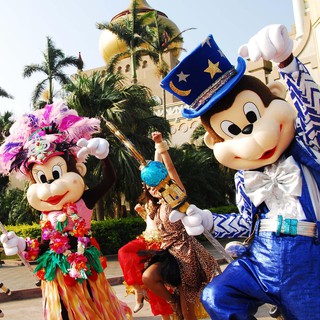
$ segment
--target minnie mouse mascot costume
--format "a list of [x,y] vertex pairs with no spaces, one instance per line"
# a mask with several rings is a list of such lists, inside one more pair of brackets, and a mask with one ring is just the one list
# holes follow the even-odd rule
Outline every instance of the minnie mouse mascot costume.
[[[118,299],[107,280],[103,271],[107,262],[100,252],[98,242],[92,237],[91,220],[94,205],[111,187],[115,180],[115,173],[108,157],[109,143],[105,139],[91,137],[101,129],[99,119],[80,117],[75,110],[70,110],[64,102],[58,102],[22,116],[16,120],[0,149],[1,174],[8,174],[15,170],[29,181],[27,198],[30,205],[40,211],[41,240],[19,237],[12,231],[0,236],[6,255],[23,254],[27,260],[37,260],[36,275],[40,278],[43,300],[44,319],[83,320],[91,320],[132,319],[130,307]],[[84,162],[88,155],[92,155],[102,160],[103,176],[99,184],[91,188],[87,187],[84,181],[86,170]]]

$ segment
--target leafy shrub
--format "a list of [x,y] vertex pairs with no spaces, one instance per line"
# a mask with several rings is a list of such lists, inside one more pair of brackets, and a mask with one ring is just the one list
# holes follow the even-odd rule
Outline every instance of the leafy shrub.
[[24,224],[30,224],[30,225],[34,222],[38,221],[39,217],[39,213],[29,205],[28,200],[27,202],[25,191],[17,188],[9,189],[7,188],[4,192],[0,193],[0,221],[5,224],[15,225]]
[[[118,250],[125,244],[134,239],[144,231],[146,225],[142,218],[138,217],[127,217],[129,218],[115,219],[109,219],[102,221],[92,221],[92,232],[99,244],[102,252],[105,255],[117,254]],[[6,227],[8,231],[13,231],[18,235],[25,238],[27,237],[40,239],[41,233],[40,226],[35,223],[31,225],[24,225],[8,226]],[[237,207],[233,206],[223,206],[225,207],[210,208],[209,211],[223,214],[228,213],[237,212]],[[206,241],[205,237],[202,235],[196,238],[201,242]]]
[[134,239],[144,231],[146,226],[144,221],[139,217],[134,218],[112,219],[101,221],[92,221],[92,229],[93,235],[97,240],[101,248],[102,253],[106,255],[112,254],[116,254],[121,247],[130,241]]
[[[135,218],[115,219],[110,219],[102,221],[92,221],[92,229],[93,235],[99,243],[101,250],[104,255],[116,254],[120,247],[121,247],[141,234],[145,228],[145,222],[139,217],[133,217]],[[5,227],[9,231],[14,231],[17,235],[25,238],[27,237],[40,239],[41,235],[41,230],[39,224],[35,224],[31,225],[21,225],[11,226],[9,225]]]
[[17,235],[22,237],[25,238],[27,237],[40,239],[41,235],[41,230],[39,225],[35,223],[31,225],[24,225],[26,224],[12,226],[12,225],[5,226],[8,231],[14,231]]

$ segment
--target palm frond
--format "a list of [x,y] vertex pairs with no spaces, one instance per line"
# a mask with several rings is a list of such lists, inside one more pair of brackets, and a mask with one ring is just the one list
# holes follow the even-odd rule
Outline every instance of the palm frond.
[[61,49],[55,47],[55,45],[51,37],[47,36],[46,39],[46,48],[43,52],[43,62],[40,64],[30,64],[25,66],[23,72],[23,77],[29,77],[35,73],[41,73],[45,75],[45,79],[38,83],[32,95],[32,102],[34,106],[37,105],[37,101],[44,90],[44,82],[48,82],[48,101],[52,103],[53,95],[53,81],[55,80],[61,85],[66,84],[69,80],[67,76],[63,71],[63,68],[70,66],[74,66],[78,68],[79,64],[79,58],[72,56],[66,56]]
[[60,71],[56,71],[58,72],[55,72],[54,77],[57,82],[61,85],[63,85],[69,82],[70,81],[71,81],[69,77],[64,73]]
[[130,52],[131,51],[127,50],[126,51],[118,53],[112,56],[108,63],[107,67],[107,71],[113,73],[115,72],[115,68],[118,63],[118,62],[127,57],[130,56]]
[[9,98],[9,99],[13,99],[14,97],[8,93],[4,89],[0,87],[0,97]]
[[36,64],[29,64],[31,65],[26,65],[23,70],[23,77],[25,78],[30,77],[33,73],[40,72],[46,74],[47,74],[47,70],[42,66],[44,65]]
[[37,104],[37,100],[38,100],[45,89],[46,87],[47,79],[45,79],[37,84],[34,90],[32,95],[31,100],[34,106]]

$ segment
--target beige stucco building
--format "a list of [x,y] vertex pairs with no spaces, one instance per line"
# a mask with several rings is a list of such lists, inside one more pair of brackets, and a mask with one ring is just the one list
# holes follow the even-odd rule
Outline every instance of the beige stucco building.
[[[319,71],[320,61],[320,4],[319,0],[292,0],[295,22],[290,31],[290,36],[294,41],[294,47],[293,54],[299,58],[306,66],[317,83],[320,83],[320,75]],[[266,83],[277,80],[281,81],[277,66],[268,61],[263,61],[253,62],[249,61],[247,64],[247,73],[248,73],[257,77]]]
[[[317,83],[320,83],[320,75],[319,71],[320,61],[320,0],[292,0],[292,4],[294,13],[294,24],[290,32],[290,36],[294,41],[294,55],[298,57],[307,67]],[[186,119],[181,116],[181,110],[183,107],[183,103],[179,101],[173,96],[167,93],[166,100],[165,116],[170,121],[172,137],[171,141],[172,145],[180,145],[185,142],[189,142],[193,130],[198,126],[200,122],[199,118],[193,119]],[[155,108],[155,113],[159,116],[164,116],[163,99],[163,92],[159,85],[160,79],[156,72],[156,68],[147,56],[137,71],[138,81],[151,89],[153,95],[160,105]],[[247,66],[247,73],[251,74],[257,77],[265,83],[280,79],[277,67],[270,62],[264,61],[255,62],[248,61]],[[103,30],[100,39],[100,51],[107,65],[109,59],[116,53],[125,49],[125,44],[119,41],[110,31]],[[117,67],[118,72],[122,72],[130,78],[130,59],[129,57],[122,60]],[[171,25],[178,34],[179,29],[173,21],[162,12],[157,10],[159,16],[163,19],[164,23]],[[138,0],[138,7],[141,12],[155,10],[144,0]],[[118,21],[131,13],[129,9],[132,5],[131,3],[127,9],[121,12],[111,19],[111,21]],[[167,55],[166,61],[172,69],[179,61],[179,56]],[[94,70],[105,69],[102,67]],[[85,72],[91,72],[92,70],[88,70]]]

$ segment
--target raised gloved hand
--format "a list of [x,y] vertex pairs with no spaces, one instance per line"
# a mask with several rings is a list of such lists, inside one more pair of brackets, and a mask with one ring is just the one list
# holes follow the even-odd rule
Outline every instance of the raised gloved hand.
[[108,156],[109,152],[109,142],[106,140],[102,138],[95,138],[88,140],[84,139],[86,138],[82,138],[77,142],[77,146],[81,147],[77,154],[79,161],[84,161],[88,155],[93,155],[97,158],[100,159],[104,159]]
[[6,255],[8,256],[15,255],[24,251],[26,247],[26,243],[24,239],[25,238],[19,237],[12,231],[8,231],[10,232],[4,233],[1,235],[0,240],[3,246]]
[[284,61],[291,55],[293,48],[293,40],[289,38],[288,32],[285,26],[281,25],[269,25],[261,30],[251,38],[249,40],[247,44],[241,46],[238,51],[239,55],[245,58],[250,58],[250,60],[255,61],[259,60],[261,57],[265,60],[270,60],[279,63]]
[[200,209],[194,205],[191,205],[187,208],[186,213],[182,213],[177,210],[173,210],[170,214],[169,219],[171,223],[178,222],[176,221],[181,220],[188,234],[194,236],[202,234],[206,230],[211,230],[213,226],[213,220],[212,213],[208,210],[204,210]]

